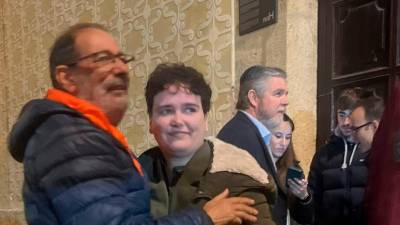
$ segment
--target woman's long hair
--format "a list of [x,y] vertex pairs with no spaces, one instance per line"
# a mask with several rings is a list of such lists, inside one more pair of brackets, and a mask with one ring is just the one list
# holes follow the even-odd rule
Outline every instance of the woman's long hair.
[[[299,162],[296,157],[294,150],[293,145],[291,140],[285,153],[280,157],[276,163],[277,171],[278,178],[280,187],[282,188],[285,193],[287,193],[286,180],[287,171],[289,167],[294,165],[298,166]],[[284,122],[288,122],[293,132],[295,128],[294,123],[290,117],[286,114],[284,114],[283,119]]]

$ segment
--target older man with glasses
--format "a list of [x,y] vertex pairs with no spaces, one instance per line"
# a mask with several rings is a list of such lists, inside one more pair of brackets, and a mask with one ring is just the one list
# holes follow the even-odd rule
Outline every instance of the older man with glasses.
[[70,28],[55,41],[49,58],[51,78],[54,88],[50,89],[44,99],[33,100],[25,105],[9,136],[9,149],[13,157],[24,164],[24,186],[23,193],[27,223],[31,225],[49,225],[104,224],[111,225],[126,224],[135,225],[166,224],[187,225],[239,223],[243,220],[255,221],[257,212],[251,205],[254,201],[245,197],[227,198],[227,192],[219,195],[205,204],[202,209],[186,209],[176,214],[153,220],[150,214],[150,193],[147,177],[142,171],[140,164],[132,153],[124,136],[117,128],[128,106],[128,90],[129,84],[128,65],[134,58],[122,52],[113,38],[102,25],[90,24],[78,24]]

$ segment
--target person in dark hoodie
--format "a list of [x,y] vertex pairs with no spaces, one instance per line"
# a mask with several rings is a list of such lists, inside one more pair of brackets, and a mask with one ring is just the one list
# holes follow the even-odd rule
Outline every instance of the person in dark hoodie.
[[52,47],[49,60],[51,77],[54,88],[49,89],[45,98],[31,101],[24,106],[9,136],[9,150],[14,158],[24,164],[24,179],[23,195],[26,219],[29,225],[56,225],[105,224],[109,225],[130,224],[188,225],[240,223],[244,220],[255,221],[257,212],[251,205],[254,201],[244,197],[227,198],[227,190],[205,204],[203,208],[195,209],[184,209],[178,213],[153,220],[150,214],[150,193],[147,178],[136,158],[132,153],[124,136],[116,127],[121,120],[127,108],[129,80],[128,73],[128,64],[135,58],[121,52],[116,42],[103,26],[97,24],[85,23],[74,25],[58,38]]
[[[364,129],[372,128],[372,123],[362,126],[358,125],[367,118],[359,115],[361,110],[367,111],[368,118],[373,109],[369,109],[359,106],[364,102],[370,102],[366,105],[376,104],[375,110],[379,111],[377,107],[383,111],[383,107],[382,100],[371,90],[356,87],[349,89],[345,89],[339,97],[336,104],[337,112],[337,126],[334,133],[327,144],[317,151],[312,160],[309,176],[309,187],[313,195],[315,210],[315,225],[365,225],[367,224],[363,208],[363,197],[366,185],[368,173],[368,162],[369,148],[363,138]],[[372,140],[370,134],[374,132],[368,132],[368,143],[371,144]],[[381,113],[374,113],[374,119],[379,118]],[[379,99],[372,103],[370,99]],[[358,136],[359,133],[363,135]]]

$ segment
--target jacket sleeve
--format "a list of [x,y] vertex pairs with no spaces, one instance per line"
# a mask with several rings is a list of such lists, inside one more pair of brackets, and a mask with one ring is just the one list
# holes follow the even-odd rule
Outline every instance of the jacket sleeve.
[[306,200],[301,200],[293,195],[289,194],[288,198],[289,198],[290,209],[290,213],[294,220],[300,224],[313,224],[314,219],[314,215],[313,200],[311,192],[309,196]]
[[223,172],[209,173],[200,180],[198,190],[194,197],[196,203],[201,206],[205,204],[207,200],[209,200],[228,188],[230,192],[230,197],[247,197],[253,199],[256,203],[252,206],[258,210],[257,220],[255,223],[243,222],[246,225],[275,225],[272,216],[272,211],[271,206],[275,196],[276,187],[272,183],[264,185],[243,174],[227,172]]
[[168,216],[155,221],[150,215],[150,192],[147,186],[147,178],[139,175],[132,165],[132,162],[128,155],[112,137],[98,129],[91,126],[71,126],[58,124],[60,128],[50,132],[41,132],[47,129],[40,130],[27,147],[33,151],[24,157],[25,168],[31,168],[28,173],[31,178],[28,182],[37,187],[48,200],[51,208],[60,224],[69,225],[85,224],[130,225],[150,225],[154,224],[167,225],[189,225],[212,224],[211,220],[202,209],[192,209],[183,211],[179,214]]
[[315,217],[315,224],[318,224],[319,218],[318,220],[318,215],[320,215],[319,211],[317,210],[321,209],[322,193],[323,195],[322,186],[322,168],[320,160],[321,154],[322,151],[323,153],[323,149],[321,149],[317,151],[312,160],[309,173],[308,179],[310,191],[313,199],[313,205]]
[[272,214],[271,204],[267,198],[267,195],[263,192],[265,191],[254,189],[248,189],[247,191],[243,192],[239,195],[238,196],[244,197],[248,197],[255,200],[256,204],[255,202],[254,208],[256,208],[257,209],[259,213],[257,217],[257,221],[252,225],[275,225],[275,222],[273,221]]

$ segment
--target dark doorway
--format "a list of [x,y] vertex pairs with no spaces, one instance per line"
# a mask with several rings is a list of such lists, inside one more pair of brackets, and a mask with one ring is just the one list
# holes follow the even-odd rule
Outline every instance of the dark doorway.
[[338,95],[343,89],[356,86],[367,87],[374,87],[379,95],[387,99],[389,90],[394,82],[399,77],[400,71],[400,0],[320,0],[318,8],[318,61],[317,114],[317,148],[324,144],[336,124],[336,111],[334,103]]

